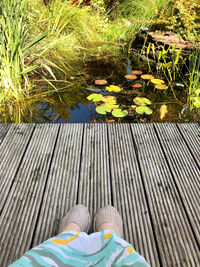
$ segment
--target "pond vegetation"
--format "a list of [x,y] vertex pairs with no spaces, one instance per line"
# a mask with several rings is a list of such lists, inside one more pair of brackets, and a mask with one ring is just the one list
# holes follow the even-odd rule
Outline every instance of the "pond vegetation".
[[[69,0],[12,0],[8,1],[2,0],[0,8],[0,122],[111,122],[178,122],[199,121],[200,113],[200,5],[198,0],[180,0],[176,1],[164,0]],[[168,37],[172,36],[176,40],[175,44],[168,43]],[[153,36],[162,37],[162,33],[165,41],[155,41]]]

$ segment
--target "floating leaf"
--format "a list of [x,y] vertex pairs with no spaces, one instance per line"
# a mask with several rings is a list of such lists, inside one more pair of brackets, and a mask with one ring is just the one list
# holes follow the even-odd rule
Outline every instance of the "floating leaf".
[[161,104],[160,111],[160,118],[161,120],[165,117],[167,112],[169,112],[167,110],[167,106],[163,104],[162,106]]
[[135,109],[137,106],[136,105],[132,105],[131,108]]
[[168,88],[169,87],[164,84],[158,84],[154,86],[156,87],[154,88],[161,90],[167,90]]
[[154,76],[152,75],[141,75],[141,78],[145,80],[149,80],[154,79]]
[[119,108],[119,105],[118,105],[114,103],[106,103],[104,104],[107,108],[108,107],[112,109],[116,109]]
[[101,94],[91,94],[86,98],[89,100],[91,100],[95,102],[101,101],[103,97]]
[[150,105],[151,103],[151,101],[149,99],[141,97],[137,97],[133,100],[136,105]]
[[105,96],[100,100],[106,103],[110,103],[115,104],[116,102],[116,97],[112,96]]
[[152,109],[151,109],[148,107],[143,105],[141,106],[140,106],[136,108],[136,112],[139,114],[144,114],[149,115],[153,113]]
[[132,73],[136,75],[141,75],[142,73],[142,71],[138,70],[133,70]]
[[141,88],[142,86],[142,84],[138,83],[136,83],[132,85],[132,87],[137,88]]
[[124,78],[131,80],[137,79],[137,76],[133,74],[129,74],[124,76],[126,77]]
[[128,115],[128,112],[126,110],[116,109],[112,111],[112,115],[115,117],[119,117],[117,118],[121,117],[124,117]]
[[160,79],[151,79],[151,82],[157,85],[164,84],[164,81]]
[[114,85],[109,85],[111,86],[106,87],[106,90],[110,92],[112,91],[117,92],[119,92],[123,89],[119,87]]
[[101,106],[96,107],[96,112],[100,114],[106,114],[107,112],[111,112],[111,108],[101,105]]
[[107,83],[107,81],[105,80],[95,80],[95,84],[98,85],[106,85]]

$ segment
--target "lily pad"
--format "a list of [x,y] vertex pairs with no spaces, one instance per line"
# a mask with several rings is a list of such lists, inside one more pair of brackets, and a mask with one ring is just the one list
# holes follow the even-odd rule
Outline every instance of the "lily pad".
[[161,90],[167,90],[168,88],[169,87],[164,84],[158,84],[154,86],[156,87],[154,88]]
[[106,90],[110,92],[114,91],[115,92],[119,92],[123,89],[118,86],[112,85],[111,85],[107,87],[106,86]]
[[142,71],[138,70],[133,70],[132,73],[136,75],[141,75],[142,73]]
[[143,114],[150,115],[153,113],[152,109],[148,108],[150,107],[145,106],[141,105],[143,106],[140,106],[136,108],[136,112],[139,114]]
[[133,100],[136,105],[150,105],[151,103],[151,101],[149,99],[141,97],[137,97]]
[[134,88],[141,88],[142,86],[142,84],[138,83],[136,83],[131,86]]
[[128,114],[129,113],[125,110],[120,109],[116,109],[112,111],[112,115],[115,117],[119,117],[118,118],[127,116]]
[[105,80],[95,80],[95,84],[98,85],[106,85],[107,83],[107,81]]
[[96,112],[100,114],[106,114],[107,112],[111,112],[111,108],[101,105],[101,106],[96,107]]
[[165,84],[164,83],[164,81],[160,79],[151,79],[151,82],[157,85]]
[[141,75],[141,78],[145,80],[150,80],[154,79],[154,76],[153,75],[149,75],[145,74],[146,75]]
[[129,74],[124,76],[126,77],[124,78],[131,80],[137,79],[137,76],[133,74]]
[[103,101],[105,103],[110,103],[115,104],[116,102],[116,97],[112,96],[105,96],[100,100]]
[[114,103],[106,103],[104,104],[107,108],[108,107],[112,109],[116,109],[119,108],[119,105],[118,105]]
[[131,108],[135,109],[137,106],[135,105],[131,105]]
[[89,100],[91,100],[95,102],[101,101],[103,97],[101,94],[91,94],[86,98]]

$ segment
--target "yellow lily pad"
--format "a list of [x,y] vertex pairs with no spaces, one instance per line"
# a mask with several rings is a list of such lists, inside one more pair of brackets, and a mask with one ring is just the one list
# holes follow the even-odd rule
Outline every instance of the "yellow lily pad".
[[151,101],[149,99],[141,97],[135,97],[137,98],[133,98],[135,99],[133,100],[136,105],[141,105],[139,106],[144,105],[150,105],[151,103]]
[[135,109],[137,106],[136,105],[132,105],[131,108]]
[[116,102],[116,97],[112,96],[105,96],[100,100],[103,101],[105,103],[110,103],[115,104]]
[[91,100],[95,102],[101,101],[103,97],[101,94],[91,94],[86,98],[89,100]]
[[165,84],[164,83],[164,81],[160,79],[151,79],[151,82],[157,85]]
[[168,86],[164,84],[159,84],[155,85],[155,88],[161,90],[167,90],[168,88]]
[[119,105],[118,105],[114,103],[106,103],[104,104],[107,108],[108,107],[112,109],[116,109],[119,108]]
[[150,80],[154,79],[154,76],[152,75],[144,74],[146,75],[141,75],[141,78],[145,80]]
[[106,86],[106,90],[110,92],[114,91],[115,92],[119,92],[123,89],[118,86],[112,85],[111,85],[107,87]]

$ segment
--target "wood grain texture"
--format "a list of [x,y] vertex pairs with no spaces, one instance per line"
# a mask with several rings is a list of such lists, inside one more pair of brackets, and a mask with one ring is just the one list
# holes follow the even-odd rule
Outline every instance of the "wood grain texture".
[[0,225],[0,266],[4,267],[22,255],[25,251],[57,233],[59,222],[69,208],[78,203],[86,204],[93,218],[100,207],[111,204],[116,206],[123,217],[125,238],[154,266],[170,267],[175,266],[185,267],[198,266],[200,261],[198,248],[199,234],[199,154],[199,129],[197,124],[111,124],[70,124],[0,125],[0,206],[1,210]]
[[82,204],[86,205],[89,209],[90,213],[92,217],[97,213],[98,209],[106,205],[111,204],[111,192],[109,162],[108,148],[107,129],[105,124],[86,124],[84,128],[84,134],[82,156],[81,163],[80,178],[78,196],[78,204]]
[[[31,240],[34,233],[34,228],[40,206],[50,164],[56,140],[59,127],[58,125],[52,125],[46,124],[44,125],[36,125],[35,130],[31,139],[28,147],[19,168],[10,193],[2,212],[0,219],[0,241],[1,239],[0,248],[0,261],[2,267],[6,266],[22,255],[28,248],[29,250]],[[19,151],[15,151],[17,157]]]
[[[137,153],[140,164],[145,189],[150,209],[154,229],[163,266],[171,267],[172,266],[198,266],[199,258],[198,247],[186,213],[185,212],[182,200],[177,189],[170,169],[167,163],[155,131],[152,124],[136,124],[131,126],[137,149]],[[167,136],[169,140],[174,137]]]
[[60,128],[58,139],[50,169],[44,195],[41,206],[41,210],[38,216],[38,220],[35,231],[32,246],[35,246],[58,233],[59,224],[61,220],[66,214],[68,210],[76,204],[76,198],[78,187],[79,169],[80,163],[81,149],[83,130],[83,125],[79,124],[62,124]]
[[0,195],[0,214],[1,212],[3,207],[8,196],[14,180],[19,166],[26,150],[27,146],[29,143],[32,133],[34,129],[34,125],[22,124],[24,125],[18,125],[14,124],[9,127],[9,130],[2,143],[0,149],[1,150],[0,157],[0,182],[1,186]]
[[10,125],[8,124],[0,124],[0,146],[4,138],[10,127]]
[[[196,164],[196,162],[191,154],[175,124],[156,124],[155,128],[158,134],[160,142],[167,160],[170,169],[174,177],[174,181],[176,185],[191,223],[197,239],[200,244],[200,233],[199,229],[200,221],[200,200],[199,196],[200,188],[200,170]],[[196,141],[200,151],[200,144],[194,137],[194,144]]]
[[133,142],[130,127],[128,124],[119,124],[117,125],[108,125],[109,135],[110,158],[112,181],[113,198],[114,204],[118,209],[122,216],[124,224],[124,229],[125,239],[131,243],[132,243],[136,250],[140,252],[151,264],[151,266],[160,266],[158,258],[154,236],[149,215],[149,211],[146,200],[136,155],[136,153]]
[[199,168],[200,168],[200,130],[200,126],[197,124],[188,124],[184,123],[182,124],[177,124],[177,128],[178,127],[181,134],[185,140],[191,153]]

